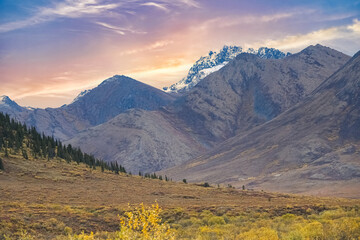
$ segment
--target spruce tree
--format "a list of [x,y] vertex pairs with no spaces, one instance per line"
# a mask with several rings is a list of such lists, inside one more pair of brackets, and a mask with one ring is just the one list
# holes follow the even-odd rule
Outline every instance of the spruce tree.
[[9,157],[8,149],[6,145],[5,148],[5,157]]
[[4,167],[2,159],[0,157],[0,170],[4,170]]

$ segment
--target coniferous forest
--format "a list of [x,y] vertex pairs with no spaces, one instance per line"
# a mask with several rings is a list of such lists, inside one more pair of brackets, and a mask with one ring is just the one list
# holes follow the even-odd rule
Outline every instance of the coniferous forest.
[[[30,157],[37,159],[38,158],[46,158],[49,160],[56,158],[63,159],[69,162],[73,161],[79,163],[83,163],[92,168],[100,167],[102,171],[109,170],[117,174],[126,172],[125,168],[116,162],[107,163],[102,160],[97,159],[93,156],[82,152],[79,148],[75,148],[70,145],[62,144],[62,142],[52,137],[38,133],[35,127],[27,127],[26,125],[16,121],[7,114],[0,113],[0,152],[4,153],[6,158],[11,154],[21,154],[26,160]],[[4,168],[1,160],[0,159],[0,167]]]

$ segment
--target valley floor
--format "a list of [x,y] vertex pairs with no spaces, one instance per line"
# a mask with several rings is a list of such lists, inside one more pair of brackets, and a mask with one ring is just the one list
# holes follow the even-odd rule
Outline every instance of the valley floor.
[[[349,217],[349,226],[360,227],[359,200],[331,198],[322,198],[256,191],[238,190],[225,186],[215,186],[205,187],[200,184],[189,184],[153,179],[145,179],[141,177],[124,174],[117,175],[110,172],[91,169],[82,164],[68,163],[63,160],[25,160],[15,155],[8,158],[0,156],[3,160],[5,171],[0,171],[0,239],[5,239],[5,235],[18,240],[25,231],[38,239],[59,239],[70,234],[97,232],[116,232],[119,228],[119,216],[123,215],[128,209],[143,203],[148,207],[156,201],[163,210],[161,216],[179,233],[178,237],[184,239],[190,239],[197,234],[205,239],[232,239],[237,236],[239,240],[252,238],[240,238],[241,231],[250,231],[249,226],[258,226],[254,230],[264,227],[276,233],[281,237],[281,229],[296,223],[306,226],[312,222],[308,219],[322,219],[321,214],[329,211],[327,220]],[[227,236],[226,231],[235,233]],[[347,234],[359,234],[354,231]]]

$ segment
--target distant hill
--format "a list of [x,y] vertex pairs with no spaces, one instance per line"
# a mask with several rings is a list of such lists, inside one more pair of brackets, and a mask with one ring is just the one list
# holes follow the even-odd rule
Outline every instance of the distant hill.
[[242,53],[247,53],[252,54],[264,59],[280,59],[292,54],[288,53],[286,54],[277,49],[272,48],[262,47],[257,50],[250,48],[245,51],[242,47],[236,46],[225,46],[218,52],[210,51],[207,56],[200,57],[194,64],[190,69],[186,77],[174,84],[169,87],[162,88],[167,92],[179,93],[188,92],[192,88],[197,85],[200,81],[210,74],[217,71],[223,67],[227,64],[238,55]]
[[[164,172],[176,179],[186,178],[191,181],[207,181],[215,183],[228,183],[238,187],[245,185],[249,188],[263,189],[276,191],[322,195],[333,195],[349,197],[360,197],[358,189],[360,189],[360,52],[358,52],[346,65],[332,75],[301,102],[270,121],[245,133],[240,134],[224,142],[206,154],[178,167]],[[322,66],[322,62],[315,62],[306,56],[316,50],[312,47],[300,53],[305,60],[312,62],[316,66]]]

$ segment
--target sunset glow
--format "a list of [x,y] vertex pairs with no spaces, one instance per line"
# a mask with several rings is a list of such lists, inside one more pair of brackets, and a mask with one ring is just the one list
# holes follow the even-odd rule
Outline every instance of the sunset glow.
[[132,0],[88,0],[24,1],[2,0],[0,4],[0,68],[1,80],[0,95],[7,95],[21,105],[36,107],[56,107],[69,103],[82,90],[92,88],[105,79],[116,74],[123,74],[158,88],[171,85],[184,77],[191,66],[200,56],[207,54],[209,50],[218,50],[224,45],[234,45],[257,48],[261,46],[274,47],[284,51],[296,52],[309,45],[319,43],[351,55],[360,50],[360,1],[311,1],[283,1],[191,0],[162,0],[154,1]]

